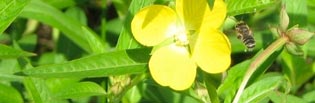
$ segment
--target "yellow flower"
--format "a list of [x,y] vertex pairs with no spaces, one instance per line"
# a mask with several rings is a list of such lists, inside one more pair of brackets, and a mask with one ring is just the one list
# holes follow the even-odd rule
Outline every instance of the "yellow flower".
[[149,62],[149,70],[154,80],[162,86],[168,86],[175,90],[184,90],[190,87],[193,83],[196,77],[197,65],[204,71],[210,73],[220,73],[225,71],[229,67],[231,60],[230,56],[231,50],[229,42],[225,35],[219,30],[220,27],[224,21],[226,14],[226,6],[223,0],[215,0],[214,5],[211,11],[206,0],[176,0],[175,10],[169,7],[161,5],[153,5],[144,8],[137,13],[131,23],[131,28],[135,39],[142,44],[146,46],[155,46],[152,52],[152,56]]

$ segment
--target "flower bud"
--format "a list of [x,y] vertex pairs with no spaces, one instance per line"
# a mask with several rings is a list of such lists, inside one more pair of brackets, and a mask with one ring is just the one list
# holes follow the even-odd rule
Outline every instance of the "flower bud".
[[289,17],[286,11],[285,5],[284,7],[283,5],[280,13],[280,27],[281,31],[286,31],[287,28],[289,24]]
[[292,42],[287,42],[286,45],[285,45],[288,52],[294,55],[303,55],[304,53],[300,46],[299,46]]
[[303,30],[299,28],[295,27],[291,29],[287,32],[287,36],[289,37],[290,41],[298,44],[301,45],[305,44],[310,38],[311,40],[311,38],[314,34],[315,33],[311,32],[304,30]]

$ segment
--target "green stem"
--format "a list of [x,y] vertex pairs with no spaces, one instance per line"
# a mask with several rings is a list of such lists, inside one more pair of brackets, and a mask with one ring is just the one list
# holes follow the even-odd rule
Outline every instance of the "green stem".
[[217,75],[213,74],[208,74],[204,72],[203,71],[203,76],[205,80],[204,79],[208,93],[208,95],[210,99],[211,103],[220,103],[220,102],[216,89],[217,89],[216,82],[218,82],[215,77]]
[[[110,102],[115,103],[119,103],[124,95],[125,95],[126,92],[134,86],[141,82],[142,81],[147,77],[147,74],[145,73],[141,73],[143,74],[140,74],[135,77],[134,78],[130,83],[131,84],[126,85],[128,86],[123,87],[122,91],[121,91],[115,95],[113,97],[111,101],[110,99]],[[111,95],[113,95],[112,93]]]
[[236,96],[234,98],[233,103],[238,103],[239,99],[240,99],[241,95],[243,92],[247,83],[251,76],[264,61],[269,58],[270,55],[271,57],[271,53],[272,54],[277,50],[283,46],[288,40],[288,38],[283,36],[284,37],[282,37],[278,39],[265,49],[256,59],[252,62],[247,70],[242,82],[239,89],[238,90]]

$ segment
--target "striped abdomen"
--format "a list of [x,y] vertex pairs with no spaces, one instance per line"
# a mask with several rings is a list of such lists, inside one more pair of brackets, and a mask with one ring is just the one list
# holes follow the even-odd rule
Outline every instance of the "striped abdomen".
[[252,32],[246,23],[242,21],[241,21],[237,23],[235,27],[237,34],[237,38],[241,40],[246,46],[248,51],[252,51],[254,49],[255,45],[256,44],[254,39],[253,36]]

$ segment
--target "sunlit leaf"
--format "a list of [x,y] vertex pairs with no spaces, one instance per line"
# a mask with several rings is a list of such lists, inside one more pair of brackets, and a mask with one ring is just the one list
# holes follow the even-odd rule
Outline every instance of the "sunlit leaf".
[[289,27],[293,26],[297,24],[301,27],[305,27],[307,24],[307,8],[308,10],[307,5],[307,0],[301,0],[297,1],[293,0],[286,0],[282,1],[286,4],[286,9],[290,19],[290,22]]
[[0,34],[2,34],[2,33],[10,24],[14,19],[18,16],[25,6],[26,5],[27,5],[30,0],[1,0],[0,3],[0,22],[1,20],[0,25]]
[[261,10],[267,7],[272,6],[274,5],[276,0],[228,0],[226,1],[227,5],[228,13],[229,16],[233,16],[241,14],[249,13],[253,13],[257,11]]
[[0,80],[3,81],[23,81],[23,77],[22,76],[18,76],[9,74],[0,73]]
[[0,97],[1,97],[0,99],[0,103],[23,103],[23,99],[20,93],[14,88],[0,83]]
[[123,102],[129,103],[133,103],[140,102],[141,98],[142,97],[140,91],[138,90],[140,89],[136,87],[138,86],[134,86],[134,87],[128,90],[122,99]]
[[[72,7],[68,8],[65,12],[66,15],[76,20],[77,20],[82,24],[87,25],[87,17],[84,12],[83,9],[76,7]],[[68,0],[70,1],[72,0]]]
[[269,92],[270,92],[279,87],[279,85],[283,82],[284,78],[281,76],[274,76],[272,77],[268,77],[258,81],[254,83],[247,88],[245,89],[240,98],[240,103],[247,103],[258,102],[263,99],[267,97]]
[[[222,98],[224,98],[224,102],[226,103],[230,103],[234,97],[235,94],[238,89],[249,66],[251,62],[254,62],[255,58],[262,54],[263,51],[259,51],[251,60],[242,61],[244,62],[238,64],[234,66],[228,71],[228,75],[227,77],[221,85],[219,86],[218,91],[218,95]],[[279,50],[275,52],[270,56],[268,57],[266,61],[261,64],[257,64],[258,69],[251,75],[251,77],[248,82],[247,85],[249,85],[254,82],[257,78],[263,74],[274,61],[278,56],[281,52],[281,50]]]
[[246,71],[249,66],[250,62],[250,60],[245,60],[247,61],[243,61],[243,62],[236,65],[231,68],[230,69],[227,74],[228,74],[226,78],[222,84],[219,87],[217,91],[218,92],[218,96],[220,96],[220,98],[224,99],[225,103],[231,103],[234,96],[241,83],[243,77]]
[[273,91],[275,92],[271,92],[271,95],[270,93],[269,97],[272,102],[273,103],[310,103],[308,102],[307,102],[301,98],[298,97],[290,94],[286,94],[279,92]]
[[88,38],[86,38],[89,44],[90,48],[90,51],[91,49],[93,53],[101,53],[105,52],[105,49],[108,48],[104,42],[99,39],[101,38],[98,38],[97,34],[96,34],[91,30],[88,28],[83,26],[82,29],[82,30],[84,34],[92,35],[90,36],[85,36]]
[[2,44],[0,44],[0,58],[15,58],[22,57],[31,56],[35,56],[35,54],[31,53],[16,49],[12,48]]
[[[39,0],[32,0],[29,5],[27,5],[21,14],[21,17],[29,18],[30,19],[34,19],[52,26],[59,29],[60,30],[71,40],[83,49],[88,52],[92,52],[90,43],[88,43],[88,39],[91,38],[98,38],[96,37],[90,37],[96,35],[85,34],[81,34],[84,33],[82,27],[83,25],[79,22],[71,18],[63,13],[57,9],[49,5],[44,3]],[[99,42],[101,41],[96,41]]]
[[61,90],[56,93],[58,94],[54,94],[56,98],[64,99],[77,98],[92,96],[100,95],[104,95],[106,94],[103,88],[97,84],[92,82],[81,82],[77,83],[65,85],[63,87]]
[[39,78],[34,78],[28,77],[24,79],[24,84],[26,88],[26,92],[27,91],[29,96],[30,96],[31,101],[33,101],[37,103],[54,103],[51,100],[52,95],[51,95],[49,90],[45,84],[44,80]]
[[314,74],[313,70],[309,68],[312,68],[312,65],[306,61],[303,57],[289,54],[286,50],[285,52],[282,52],[281,56],[282,60],[281,65],[283,66],[284,76],[285,74],[289,79],[291,83],[291,84],[295,86],[295,88],[292,88],[292,91],[297,91],[300,86],[301,86],[311,78]]
[[195,98],[188,94],[188,90],[187,92],[176,92],[171,90],[171,89],[159,86],[157,84],[147,83],[138,87],[141,88],[141,93],[143,93],[143,100],[148,101],[146,102],[157,103],[203,103],[201,99]]
[[315,95],[315,90],[308,92],[303,95],[303,99],[310,103],[313,102],[315,102],[315,97],[314,99]]
[[[23,84],[25,87],[26,92],[28,96],[27,100],[33,101],[37,103],[53,103],[52,101],[52,97],[51,93],[46,84],[44,80],[44,79],[39,78],[25,77],[23,83]],[[19,58],[18,60],[21,67],[24,69],[32,68],[32,65],[30,64],[30,60],[26,58]],[[58,101],[53,101],[56,102]]]
[[68,62],[59,64],[47,65],[45,65],[29,69],[23,71],[23,73],[30,76],[43,77],[94,77],[107,76],[116,75],[129,74],[140,73],[145,71],[149,56],[149,51],[146,49],[134,49],[136,50],[118,51],[117,51],[105,53],[94,55],[88,57],[82,58]]

